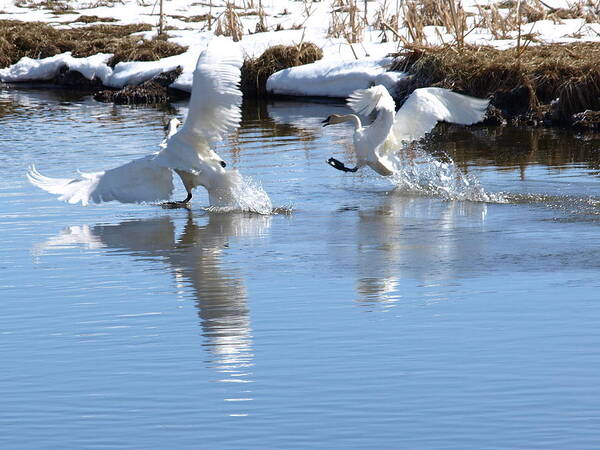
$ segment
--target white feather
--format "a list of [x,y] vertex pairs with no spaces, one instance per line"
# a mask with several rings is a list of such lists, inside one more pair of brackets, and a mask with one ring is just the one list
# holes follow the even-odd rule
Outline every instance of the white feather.
[[73,204],[80,202],[85,206],[92,202],[96,203],[112,201],[118,201],[124,203],[151,202],[165,200],[171,197],[173,189],[172,172],[168,168],[162,167],[154,162],[155,155],[150,155],[127,163],[104,172],[90,173],[80,173],[80,178],[66,179],[49,178],[39,173],[33,164],[27,174],[30,183],[50,193],[59,195],[59,199]]
[[357,162],[359,167],[367,165],[382,175],[387,175],[391,174],[389,167],[382,165],[382,158],[378,151],[381,146],[386,140],[394,120],[395,105],[394,101],[385,87],[381,85],[355,91],[348,99],[348,106],[359,114],[367,115],[373,112],[377,114],[375,118],[371,124],[357,129],[354,135],[354,147],[357,157]]
[[390,134],[390,144],[396,144],[403,141],[408,142],[420,139],[433,129],[439,121],[464,125],[470,125],[482,121],[489,104],[489,100],[475,98],[459,94],[446,89],[435,87],[429,87],[415,90],[408,98],[402,107],[396,114],[394,124]]
[[433,87],[418,89],[412,93],[398,112],[394,114],[395,104],[387,89],[381,85],[369,88],[355,91],[347,100],[349,107],[358,114],[367,115],[375,112],[377,115],[371,124],[363,126],[359,117],[353,115],[337,116],[332,123],[343,121],[351,121],[355,124],[354,147],[357,159],[357,168],[368,166],[381,175],[388,176],[392,174],[396,165],[396,157],[402,143],[420,139],[433,129],[440,120],[457,124],[470,125],[483,120],[489,101],[461,95],[445,89]]
[[353,92],[347,100],[347,103],[350,108],[358,114],[364,115],[366,116],[375,110],[380,111],[385,110],[394,113],[395,109],[395,104],[387,89],[382,85],[378,85],[367,89],[360,89]]
[[183,126],[177,129],[179,122],[175,119],[170,121],[167,139],[159,146],[163,149],[158,153],[134,160],[123,165],[103,172],[81,173],[79,178],[69,179],[45,177],[32,165],[27,175],[29,182],[50,193],[59,195],[59,199],[72,203],[82,203],[116,201],[125,203],[158,201],[169,199],[173,191],[172,169],[179,174],[189,190],[201,185],[208,189],[210,202],[232,197],[231,187],[238,181],[239,175],[236,171],[226,171],[222,166],[222,160],[210,146],[239,125],[240,117],[240,107],[242,95],[238,88],[242,58],[239,48],[223,37],[210,43],[208,48],[199,57],[193,77],[193,83],[188,115]]
[[223,139],[227,133],[238,127],[241,116],[240,107],[242,99],[242,94],[238,87],[240,79],[240,70],[243,60],[240,50],[231,41],[219,39],[219,45],[211,45],[198,60],[193,79],[192,91],[187,118],[182,126],[168,139],[166,148],[159,158],[172,168],[184,170],[202,170],[205,160],[213,160],[220,164],[221,158],[210,148],[213,143]]

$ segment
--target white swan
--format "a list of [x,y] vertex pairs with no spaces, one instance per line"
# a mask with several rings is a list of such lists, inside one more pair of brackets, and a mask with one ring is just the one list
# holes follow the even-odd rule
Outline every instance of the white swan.
[[326,161],[336,169],[348,172],[354,172],[365,166],[369,166],[380,175],[387,176],[394,174],[394,155],[402,143],[417,140],[433,129],[439,120],[464,125],[470,125],[483,120],[489,101],[458,94],[446,89],[433,87],[416,89],[396,114],[394,100],[382,84],[366,89],[356,90],[347,100],[349,107],[358,114],[368,115],[375,111],[376,116],[372,124],[363,126],[359,117],[354,114],[341,115],[333,114],[322,122],[324,126],[350,121],[355,126],[354,139],[354,148],[358,165],[350,169],[334,157]]
[[217,39],[200,55],[193,76],[192,93],[187,117],[182,127],[178,128],[179,122],[176,118],[171,120],[167,137],[160,146],[162,151],[134,160],[123,165],[103,172],[89,173],[80,173],[80,178],[70,179],[49,178],[40,174],[32,164],[27,175],[29,182],[50,193],[59,195],[59,199],[72,203],[106,202],[114,200],[125,203],[162,201],[169,199],[173,191],[172,170],[179,175],[187,192],[187,198],[181,202],[171,202],[172,206],[184,205],[191,200],[193,188],[203,185],[208,191],[210,204],[214,206],[229,206],[234,199],[234,189],[239,183],[241,176],[236,170],[225,170],[226,162],[210,147],[216,142],[224,138],[225,134],[238,126],[241,117],[240,108],[242,95],[238,87],[242,57],[239,49],[225,39]]

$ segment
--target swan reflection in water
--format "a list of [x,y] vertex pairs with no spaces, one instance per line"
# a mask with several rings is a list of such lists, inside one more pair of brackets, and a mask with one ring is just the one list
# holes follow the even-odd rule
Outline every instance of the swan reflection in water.
[[356,244],[340,247],[335,240],[329,244],[332,265],[340,261],[353,262],[348,265],[354,272],[356,295],[360,304],[369,305],[377,304],[391,306],[402,298],[402,280],[416,280],[421,286],[431,286],[451,280],[472,270],[464,261],[474,261],[481,253],[485,244],[480,232],[485,225],[487,205],[482,202],[446,201],[436,198],[424,198],[420,196],[411,196],[401,191],[390,191],[378,206],[367,208],[352,207],[340,210],[333,218],[332,228],[338,231],[331,236],[345,235],[348,241]]
[[182,230],[179,234],[171,217],[165,216],[147,219],[125,221],[115,225],[69,227],[34,250],[39,255],[48,249],[84,245],[90,248],[106,248],[125,253],[137,259],[155,258],[168,265],[172,272],[179,290],[189,287],[193,290],[205,344],[211,356],[207,365],[221,374],[220,382],[249,382],[250,369],[253,365],[252,335],[247,302],[247,293],[243,276],[230,266],[224,267],[222,260],[223,250],[227,248],[232,238],[260,238],[269,230],[271,217],[266,216],[239,214],[208,213],[201,218],[209,217],[207,223],[198,225],[193,214],[189,211]]

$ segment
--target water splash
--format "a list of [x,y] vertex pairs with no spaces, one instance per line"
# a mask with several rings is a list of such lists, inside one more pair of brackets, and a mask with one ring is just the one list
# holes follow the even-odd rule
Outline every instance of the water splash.
[[457,167],[453,160],[447,155],[444,161],[415,146],[404,150],[390,159],[395,167],[394,173],[391,177],[394,184],[399,188],[410,192],[441,197],[448,200],[463,200],[481,202],[505,203],[504,195],[498,193],[496,194],[486,192],[476,176],[465,173]]
[[273,207],[270,198],[262,186],[249,177],[245,177],[235,170],[227,172],[221,186],[213,191],[209,191],[209,196],[211,205],[207,210],[213,212],[225,212],[238,211],[269,215],[273,213]]

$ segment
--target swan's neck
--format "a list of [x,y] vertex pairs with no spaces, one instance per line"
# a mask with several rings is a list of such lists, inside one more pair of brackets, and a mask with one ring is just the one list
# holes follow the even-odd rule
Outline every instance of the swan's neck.
[[338,120],[341,122],[351,122],[356,130],[362,128],[362,124],[360,118],[356,115],[352,114],[348,114],[346,115],[341,115]]
[[177,130],[178,126],[180,125],[180,121],[178,119],[174,118],[170,120],[168,128],[167,139],[174,135]]
[[364,133],[368,134],[370,143],[376,147],[385,142],[394,124],[395,117],[393,111],[382,110],[378,112],[377,116],[372,123],[364,128]]

